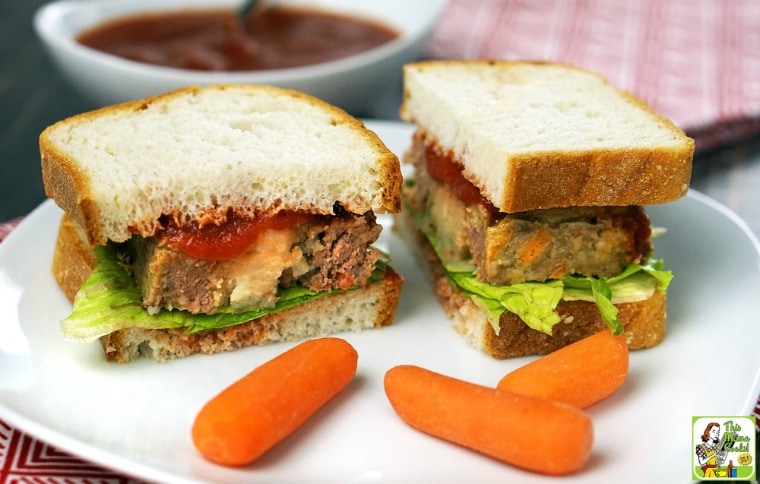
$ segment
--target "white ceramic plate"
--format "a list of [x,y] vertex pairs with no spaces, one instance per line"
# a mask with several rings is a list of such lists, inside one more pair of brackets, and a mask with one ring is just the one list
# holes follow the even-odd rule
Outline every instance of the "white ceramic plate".
[[[212,356],[196,356],[160,365],[147,360],[125,365],[105,364],[99,345],[65,344],[56,324],[71,308],[48,272],[60,211],[47,201],[21,224],[0,247],[0,418],[36,437],[86,459],[140,478],[164,482],[307,481],[511,481],[539,482],[546,479],[424,435],[408,427],[394,414],[383,393],[382,381],[385,371],[397,364],[412,363],[480,384],[495,385],[501,376],[531,358],[497,361],[469,348],[453,330],[437,304],[421,268],[394,234],[385,229],[382,242],[406,280],[395,324],[387,329],[343,335],[360,353],[357,378],[301,429],[253,465],[233,470],[205,462],[194,449],[189,434],[194,417],[208,399],[253,368],[292,346],[280,344]],[[562,480],[605,483],[647,477],[660,482],[689,481],[691,474],[691,417],[703,415],[749,415],[760,390],[758,379],[760,328],[756,320],[756,300],[760,292],[759,245],[743,223],[724,207],[694,191],[678,202],[648,209],[654,224],[668,228],[668,233],[656,242],[656,249],[676,275],[669,294],[669,329],[664,343],[652,349],[632,353],[629,379],[618,393],[589,409],[596,426],[592,459],[581,473]],[[369,123],[397,154],[409,144],[410,127],[394,123]],[[530,432],[530,428],[515,428],[514,432]]]

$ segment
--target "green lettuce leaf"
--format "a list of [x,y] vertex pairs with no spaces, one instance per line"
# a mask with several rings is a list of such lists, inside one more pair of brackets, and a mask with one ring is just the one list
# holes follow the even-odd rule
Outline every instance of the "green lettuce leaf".
[[443,264],[450,280],[457,286],[480,307],[486,310],[489,315],[489,319],[498,335],[499,328],[499,318],[504,311],[509,311],[517,315],[532,328],[545,332],[551,333],[551,327],[561,320],[556,310],[562,294],[562,283],[558,281],[551,281],[547,283],[535,283],[529,282],[506,286],[496,286],[479,281],[474,275],[474,268],[466,264]]
[[[111,244],[93,248],[98,263],[75,297],[71,314],[61,322],[61,329],[68,340],[91,341],[117,330],[133,327],[152,329],[183,328],[189,333],[228,327],[245,322],[332,294],[345,292],[341,290],[316,292],[301,286],[280,289],[275,307],[253,311],[235,312],[230,308],[225,308],[213,315],[199,314],[195,315],[181,310],[161,310],[154,314],[149,313],[142,307],[140,290],[120,259],[116,246]],[[388,255],[382,252],[368,283],[375,283],[382,279],[389,261]]]
[[[623,333],[624,328],[617,317],[618,311],[617,307],[613,303],[613,292],[608,278],[581,277],[573,276],[569,276],[562,279],[563,285],[567,289],[568,297],[562,299],[571,300],[583,300],[596,303],[602,318],[608,326],[613,334],[617,336]],[[648,281],[641,281],[647,286],[637,287],[633,290],[643,296],[647,297],[651,294],[653,287]]]
[[499,319],[504,310],[518,315],[529,327],[548,334],[552,333],[552,327],[561,320],[556,308],[560,300],[572,301],[577,300],[594,302],[599,309],[602,318],[614,335],[622,335],[623,327],[617,317],[618,309],[614,304],[644,300],[651,296],[655,290],[665,292],[672,278],[672,272],[662,270],[662,260],[650,260],[646,265],[630,264],[619,275],[609,278],[570,276],[557,280],[551,280],[544,282],[529,282],[503,286],[495,286],[478,280],[474,273],[474,267],[462,261],[442,262],[449,280],[476,304],[487,311],[493,329],[498,334],[500,329]]
[[[621,335],[624,329],[617,316],[618,310],[614,304],[644,300],[651,296],[656,289],[665,293],[673,276],[671,271],[663,270],[663,261],[658,259],[650,259],[644,264],[630,264],[617,276],[606,278],[571,276],[544,282],[528,282],[504,286],[495,286],[478,280],[474,274],[475,267],[464,261],[441,261],[451,283],[457,287],[477,305],[486,311],[496,335],[500,332],[499,317],[506,310],[518,316],[531,328],[548,334],[552,334],[552,327],[562,320],[556,309],[560,300],[570,301],[579,300],[596,303],[602,319],[614,335]],[[428,242],[436,249],[436,236],[428,235]]]

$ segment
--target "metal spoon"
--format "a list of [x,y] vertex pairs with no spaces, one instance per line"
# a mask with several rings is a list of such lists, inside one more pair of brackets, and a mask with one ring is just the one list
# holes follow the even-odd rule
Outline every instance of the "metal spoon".
[[266,2],[263,0],[244,0],[242,4],[237,11],[237,15],[238,19],[242,25],[245,25],[248,19],[252,14],[255,10],[261,8]]

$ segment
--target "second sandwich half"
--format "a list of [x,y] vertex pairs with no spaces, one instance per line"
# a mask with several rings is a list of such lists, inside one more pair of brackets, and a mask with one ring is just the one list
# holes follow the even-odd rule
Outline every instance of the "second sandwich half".
[[673,201],[687,194],[694,144],[683,132],[632,95],[612,87],[600,75],[567,65],[514,61],[428,61],[405,66],[402,117],[418,126],[405,160],[414,166],[414,180],[405,184],[401,222],[413,233],[433,276],[436,292],[457,329],[473,345],[498,358],[547,353],[608,327],[616,335],[624,334],[630,349],[649,347],[659,343],[665,334],[666,290],[671,276],[653,256],[650,222],[642,206]]

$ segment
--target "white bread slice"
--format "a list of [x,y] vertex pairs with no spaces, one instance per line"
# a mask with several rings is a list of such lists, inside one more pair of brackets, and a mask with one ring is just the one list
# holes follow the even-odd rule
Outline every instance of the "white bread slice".
[[444,152],[450,152],[464,167],[463,173],[500,211],[510,213],[536,209],[577,206],[647,205],[672,201],[686,194],[690,177],[694,142],[668,120],[657,114],[636,97],[613,87],[597,74],[568,65],[521,61],[425,61],[404,66],[404,100],[400,110],[401,118],[415,123],[428,132]]
[[[388,267],[384,278],[379,282],[346,292],[329,294],[313,301],[231,327],[187,335],[182,329],[166,329],[162,330],[135,328],[120,330],[101,337],[101,341],[107,361],[125,363],[145,356],[157,361],[163,361],[198,354],[212,354],[257,345],[286,341],[293,341],[343,332],[357,331],[391,325],[393,321],[403,280],[392,268]],[[54,250],[52,271],[55,279],[69,300],[73,301],[75,295],[90,273],[96,261],[91,248],[79,227],[68,214],[64,214],[61,220]]]
[[371,210],[377,213],[398,212],[401,177],[398,159],[363,123],[337,108],[305,94],[268,86],[246,85],[224,85],[201,88],[192,87],[71,117],[47,128],[40,137],[43,178],[47,195],[55,200],[84,229],[91,245],[124,241],[135,231],[146,237],[156,232],[160,215],[170,215],[182,221],[220,219],[230,208],[240,213],[289,209],[331,214],[336,200],[348,211],[359,214]]

